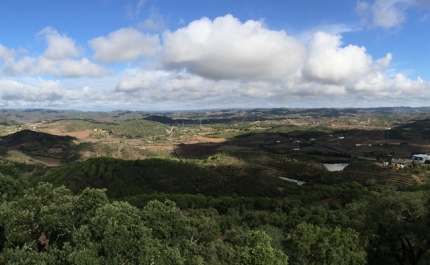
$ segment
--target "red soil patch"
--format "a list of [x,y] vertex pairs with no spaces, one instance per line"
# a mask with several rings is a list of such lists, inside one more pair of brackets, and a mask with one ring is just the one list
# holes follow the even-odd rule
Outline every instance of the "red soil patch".
[[58,159],[44,157],[38,156],[34,156],[34,158],[49,166],[57,166],[61,164],[61,161]]
[[146,146],[143,148],[146,148],[150,150],[159,151],[172,151],[175,149],[171,146]]
[[197,135],[196,140],[202,142],[206,142],[221,143],[226,141],[226,138],[213,138],[201,136],[198,136]]
[[59,133],[56,135],[65,136],[70,136],[78,138],[76,139],[81,139],[88,138],[93,131],[91,130],[86,130],[84,131],[73,132],[63,133]]

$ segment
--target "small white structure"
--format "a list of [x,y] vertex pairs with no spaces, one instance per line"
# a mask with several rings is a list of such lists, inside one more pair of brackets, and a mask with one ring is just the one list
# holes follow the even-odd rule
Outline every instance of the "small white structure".
[[423,163],[427,160],[430,160],[430,155],[424,154],[415,154],[412,156],[412,160],[414,160],[418,162],[419,163]]
[[339,139],[344,139],[344,136],[338,136],[340,137],[336,137]]

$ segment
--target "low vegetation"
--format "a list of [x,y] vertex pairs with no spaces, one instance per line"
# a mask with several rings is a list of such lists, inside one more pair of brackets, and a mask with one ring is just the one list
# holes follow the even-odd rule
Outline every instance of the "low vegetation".
[[[120,111],[109,113],[93,113],[39,110],[17,111],[3,111],[2,125],[5,136],[1,137],[0,158],[0,264],[295,264],[426,264],[430,262],[429,216],[430,164],[412,163],[402,168],[388,162],[391,157],[408,158],[414,153],[427,152],[429,116],[414,109],[270,109],[152,113]],[[350,163],[343,171],[329,172],[321,162]],[[56,159],[56,166],[47,166],[47,159]],[[302,181],[300,185],[290,181]]]

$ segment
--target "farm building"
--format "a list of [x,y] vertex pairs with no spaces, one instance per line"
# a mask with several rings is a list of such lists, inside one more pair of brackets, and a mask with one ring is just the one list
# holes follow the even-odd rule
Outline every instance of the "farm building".
[[424,154],[415,154],[412,156],[412,160],[414,160],[420,163],[424,163],[426,160],[430,160],[430,155]]

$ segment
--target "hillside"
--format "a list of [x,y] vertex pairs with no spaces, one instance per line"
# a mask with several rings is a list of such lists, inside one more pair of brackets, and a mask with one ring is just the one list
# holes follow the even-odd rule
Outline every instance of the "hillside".
[[52,135],[47,133],[37,132],[29,130],[23,130],[6,136],[0,137],[0,142],[1,144],[0,151],[4,157],[9,152],[16,151],[32,157],[37,156],[61,159],[68,153],[73,146],[73,142],[76,138],[69,136],[62,136]]

